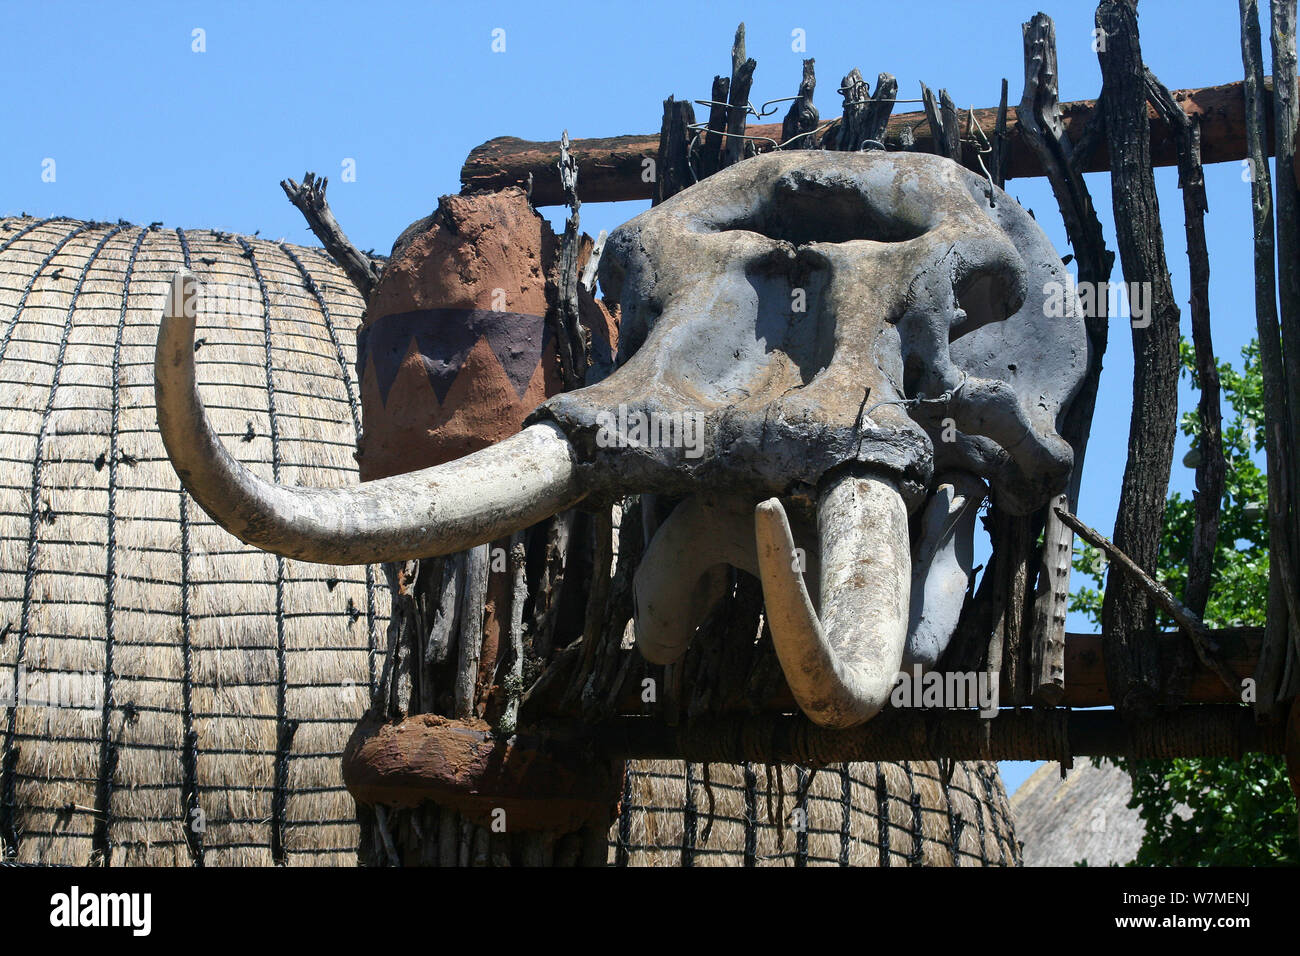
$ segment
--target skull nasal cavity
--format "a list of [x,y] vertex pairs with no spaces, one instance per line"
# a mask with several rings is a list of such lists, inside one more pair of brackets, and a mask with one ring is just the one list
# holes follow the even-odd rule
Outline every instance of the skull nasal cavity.
[[901,242],[919,237],[927,231],[926,225],[905,216],[895,215],[869,200],[860,188],[846,182],[831,182],[786,177],[778,182],[768,202],[760,204],[746,215],[721,227],[755,232],[772,239],[799,245],[815,242],[843,242],[853,240],[870,240],[884,242]]

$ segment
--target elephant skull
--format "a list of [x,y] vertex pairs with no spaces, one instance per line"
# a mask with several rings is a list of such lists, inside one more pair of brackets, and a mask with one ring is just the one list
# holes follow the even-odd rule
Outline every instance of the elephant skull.
[[[611,234],[601,264],[601,286],[621,303],[621,366],[594,385],[554,397],[537,410],[522,433],[459,461],[334,492],[264,483],[235,462],[206,424],[193,376],[193,319],[176,306],[192,277],[180,276],[160,329],[156,368],[160,428],[175,467],[197,501],[221,524],[249,543],[295,558],[332,563],[387,561],[449,553],[498,538],[571,506],[584,497],[651,493],[683,497],[651,541],[635,578],[638,646],[651,662],[680,658],[720,589],[727,564],[759,576],[773,641],[795,699],[811,720],[844,728],[866,721],[883,706],[904,659],[932,666],[950,638],[967,587],[975,510],[988,492],[1012,513],[1031,511],[1066,486],[1073,452],[1055,429],[1086,371],[1087,343],[1079,310],[1053,318],[1043,306],[1052,283],[1067,283],[1060,259],[1033,219],[1004,193],[947,159],[915,153],[793,151],[762,155],[726,169],[630,221]],[[690,421],[695,441],[651,440],[618,432],[628,420],[648,424],[649,435],[681,437]]]

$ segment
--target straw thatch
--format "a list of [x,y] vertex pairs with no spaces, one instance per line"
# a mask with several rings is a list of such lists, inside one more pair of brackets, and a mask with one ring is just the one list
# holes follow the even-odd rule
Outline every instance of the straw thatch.
[[[353,454],[359,426],[354,338],[364,304],[342,272],[321,250],[216,233],[54,220],[0,219],[0,617],[0,696],[17,686],[18,700],[0,702],[0,842],[18,863],[353,865],[359,840],[354,804],[341,785],[338,756],[380,673],[389,599],[378,568],[330,568],[279,559],[247,548],[219,529],[182,493],[158,438],[152,402],[152,349],[167,278],[184,263],[207,285],[247,293],[246,308],[200,302],[198,368],[211,419],[232,452],[260,473],[292,484],[339,485],[357,481]],[[621,818],[610,831],[610,861],[634,865],[1016,863],[1020,859],[1002,785],[992,764],[958,764],[947,786],[933,764],[857,764],[820,770],[808,787],[806,836],[790,817],[807,771],[719,765],[703,766],[660,761],[631,767]],[[196,807],[202,811],[202,834],[185,829]]]
[[[186,864],[200,854],[206,864],[345,863],[355,860],[354,803],[340,785],[337,753],[367,702],[375,668],[373,634],[382,633],[387,600],[378,593],[375,571],[285,562],[240,545],[183,496],[158,436],[152,398],[155,329],[169,275],[184,263],[208,283],[246,294],[253,307],[222,315],[200,314],[198,365],[212,420],[232,451],[255,470],[283,481],[335,485],[356,482],[354,450],[358,425],[353,340],[361,304],[343,274],[317,250],[202,231],[12,219],[0,222],[0,567],[0,692],[13,686],[19,666],[27,690],[60,673],[82,684],[70,707],[47,707],[37,694],[3,710],[5,814],[0,831],[18,861],[82,864],[104,854],[112,864]],[[206,828],[191,850],[183,823],[191,800],[201,808]]]
[[1086,861],[1090,866],[1125,865],[1134,859],[1143,839],[1144,825],[1137,810],[1127,806],[1133,789],[1128,774],[1111,763],[1079,758],[1063,780],[1056,762],[1044,763],[1018,788],[1010,800],[1017,833],[1022,841],[1024,864],[1028,866],[1069,866]]
[[922,762],[844,764],[823,768],[812,774],[803,768],[680,763],[656,762],[635,765],[625,798],[628,805],[614,829],[611,862],[636,866],[801,866],[963,866],[1018,865],[1020,857],[1006,797],[994,763],[957,763],[947,784],[934,763]]

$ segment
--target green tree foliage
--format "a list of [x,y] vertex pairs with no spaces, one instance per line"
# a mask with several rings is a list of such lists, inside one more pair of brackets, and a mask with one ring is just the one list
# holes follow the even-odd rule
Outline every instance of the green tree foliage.
[[[1133,777],[1133,797],[1128,806],[1138,809],[1146,831],[1134,865],[1300,865],[1295,806],[1282,757],[1255,754],[1241,761],[1210,759],[1178,759],[1170,761],[1114,761]],[[1231,410],[1222,427],[1226,474],[1212,588],[1203,619],[1210,628],[1265,624],[1268,582],[1266,473],[1257,464],[1264,450],[1262,381],[1257,341],[1242,349],[1243,368],[1239,371],[1226,362],[1219,367],[1223,397]],[[1184,591],[1195,517],[1194,502],[1174,491],[1168,498],[1157,575],[1176,596]],[[1084,612],[1099,628],[1106,566],[1104,555],[1092,546],[1077,541],[1073,568],[1092,584],[1079,587],[1071,597],[1071,610]],[[1183,369],[1197,387],[1193,349],[1185,340],[1180,347]],[[1196,411],[1184,413],[1179,426],[1193,440],[1201,433]],[[1175,625],[1161,613],[1159,626],[1170,629]]]
[[1133,866],[1300,865],[1300,844],[1297,840],[1295,804],[1282,757],[1251,753],[1238,762],[1224,759],[1177,759],[1170,761],[1114,761],[1133,776],[1133,796],[1128,806],[1138,809],[1146,828]]
[[[1203,619],[1209,628],[1264,625],[1267,602],[1268,558],[1267,550],[1266,473],[1257,465],[1254,456],[1262,456],[1264,448],[1262,382],[1257,344],[1253,341],[1242,350],[1244,369],[1239,372],[1226,362],[1219,366],[1222,393],[1231,410],[1221,429],[1226,470],[1212,589]],[[1183,594],[1195,519],[1194,501],[1175,491],[1168,497],[1156,576],[1176,595]],[[1070,610],[1084,612],[1099,627],[1106,565],[1104,553],[1086,543],[1076,542],[1074,568],[1094,583],[1080,587],[1071,597]],[[1197,411],[1185,412],[1179,425],[1184,434],[1195,438],[1201,430]],[[1196,383],[1192,348],[1185,340],[1180,346],[1184,372]],[[1160,611],[1159,626],[1171,629],[1175,623]]]

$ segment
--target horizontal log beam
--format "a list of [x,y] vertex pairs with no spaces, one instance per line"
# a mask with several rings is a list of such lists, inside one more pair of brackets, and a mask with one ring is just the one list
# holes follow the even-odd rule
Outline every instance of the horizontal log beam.
[[[1157,634],[1161,666],[1161,704],[1167,706],[1240,703],[1240,692],[1231,693],[1217,674],[1197,659],[1186,635],[1180,631]],[[1060,706],[1082,708],[1112,706],[1106,680],[1101,635],[1067,633],[1065,639],[1065,684]],[[1207,633],[1219,647],[1225,664],[1236,676],[1247,677],[1254,673],[1263,638],[1263,628],[1211,629]],[[643,716],[646,706],[641,700],[642,689],[638,680],[630,682],[622,691],[617,712],[625,716]],[[757,709],[763,714],[794,713],[798,708],[783,682],[771,698],[756,703]]]
[[511,827],[525,831],[572,825],[602,817],[617,799],[620,760],[782,763],[818,767],[849,761],[954,760],[1052,760],[1068,763],[1075,757],[1121,756],[1157,760],[1184,757],[1239,759],[1247,753],[1285,754],[1287,743],[1284,724],[1259,725],[1249,707],[1237,705],[1186,706],[1139,723],[1125,722],[1116,710],[1019,709],[1002,711],[989,721],[972,712],[893,710],[850,730],[831,730],[814,725],[801,715],[742,715],[698,720],[673,728],[652,717],[619,717],[598,725],[553,721],[525,734],[498,739],[482,722],[451,721],[422,714],[396,723],[362,722],[345,750],[342,775],[349,790],[360,804],[412,807],[429,798],[486,823],[498,809],[506,809]]
[[802,716],[766,715],[698,720],[674,728],[652,718],[619,718],[594,730],[605,753],[621,759],[677,759],[695,762],[773,762],[821,766],[847,761],[930,760],[940,758],[967,760],[1068,760],[1074,757],[1127,756],[1140,759],[1171,759],[1177,757],[1216,757],[1236,759],[1249,752],[1282,753],[1286,744],[1282,725],[1258,726],[1249,707],[1228,705],[1189,706],[1148,721],[1128,725],[1115,710],[1068,711],[1063,709],[1001,711],[996,718],[986,722],[972,712],[889,711],[855,729],[835,731],[815,726]]
[[[559,153],[559,142],[539,142],[501,136],[472,149],[460,173],[464,192],[525,186],[532,175],[532,200],[535,206],[558,205],[565,201],[556,164]],[[656,158],[659,136],[648,134],[573,140],[569,151],[577,159],[582,202],[652,199],[655,183],[646,179],[646,160]],[[1201,118],[1202,160],[1206,164],[1238,160],[1246,157],[1243,83],[1237,82],[1210,87],[1174,91],[1174,97],[1189,115]],[[1014,110],[1007,115],[1008,145],[1007,179],[1044,175],[1031,148],[1022,140]],[[900,147],[903,129],[912,129],[918,151],[933,152],[933,136],[923,111],[896,115],[890,118],[884,140],[889,147]],[[1171,166],[1177,163],[1176,143],[1164,122],[1151,107],[1152,159],[1155,166]],[[1063,123],[1072,141],[1077,141],[1096,110],[1095,100],[1062,103]],[[1085,171],[1103,171],[1111,168],[1104,137],[1085,165]],[[991,136],[996,122],[997,107],[977,109],[973,114],[987,136]],[[781,139],[781,124],[747,126],[748,135]],[[965,144],[964,163],[976,167],[973,146]],[[1266,111],[1271,123],[1271,80],[1267,81]]]
[[[1186,636],[1181,631],[1158,634],[1161,669],[1161,703],[1177,705],[1181,703],[1200,704],[1241,703],[1241,690],[1230,691],[1216,673],[1197,660]],[[1101,635],[1068,634],[1065,643],[1065,692],[1061,704],[1073,707],[1108,707],[1112,705],[1106,682]],[[1262,628],[1238,628],[1206,631],[1218,645],[1223,662],[1231,672],[1242,679],[1253,675],[1263,638]]]

